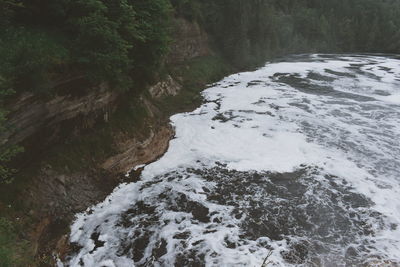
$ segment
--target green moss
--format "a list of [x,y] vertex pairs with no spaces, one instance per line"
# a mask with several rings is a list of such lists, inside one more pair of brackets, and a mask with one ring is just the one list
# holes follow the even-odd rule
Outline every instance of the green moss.
[[192,109],[200,104],[202,99],[200,93],[206,86],[206,85],[217,81],[232,72],[232,68],[228,65],[224,59],[218,56],[211,56],[199,57],[184,63],[184,64],[174,67],[171,71],[173,77],[182,82],[183,87],[177,96],[169,96],[164,98],[159,101],[158,105],[160,109],[170,115],[174,113],[185,111]]
[[92,167],[98,159],[104,158],[115,153],[113,146],[113,141],[110,130],[106,128],[97,131],[66,140],[66,142],[62,145],[54,146],[49,152],[46,162],[55,169],[74,172]]
[[111,115],[109,127],[112,129],[117,129],[121,131],[129,133],[136,130],[143,130],[146,126],[146,121],[149,116],[149,114],[146,108],[142,102],[135,96],[127,96],[127,98],[123,104],[119,106],[115,112]]
[[221,57],[217,56],[206,56],[202,57],[196,58],[177,68],[173,70],[174,75],[182,78],[185,89],[194,90],[198,91],[203,88],[205,84],[217,81],[231,71],[230,67],[228,65]]
[[45,162],[56,170],[74,172],[84,170],[93,167],[97,167],[99,163],[117,153],[114,137],[119,132],[127,134],[132,134],[145,133],[148,129],[147,119],[149,115],[143,103],[133,97],[126,96],[125,102],[118,106],[116,111],[109,115],[108,121],[99,123],[92,129],[78,136],[73,136],[67,139],[64,144],[53,146],[46,157]]

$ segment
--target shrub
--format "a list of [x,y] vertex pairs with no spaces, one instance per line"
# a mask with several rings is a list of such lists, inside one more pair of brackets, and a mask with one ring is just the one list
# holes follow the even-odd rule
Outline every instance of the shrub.
[[68,62],[68,50],[53,36],[45,32],[37,30],[29,30],[22,27],[14,28],[3,29],[0,33],[3,37],[0,41],[0,56],[2,59],[0,62],[0,77],[3,77],[3,81],[2,90],[5,90],[5,80],[6,84],[17,91],[27,90],[43,92],[50,89],[50,78],[56,67]]

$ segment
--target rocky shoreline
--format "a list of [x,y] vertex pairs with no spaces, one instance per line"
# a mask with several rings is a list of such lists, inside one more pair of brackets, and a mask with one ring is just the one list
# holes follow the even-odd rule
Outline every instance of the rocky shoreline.
[[[199,92],[208,83],[214,81],[209,78],[200,79],[196,87],[188,93],[185,88],[192,77],[183,77],[181,73],[197,67],[187,63],[195,60],[215,56],[209,45],[208,36],[199,25],[178,17],[175,24],[174,43],[165,64],[184,71],[172,72],[145,89],[138,95],[130,96],[137,104],[131,104],[124,93],[111,90],[108,85],[103,84],[94,89],[88,90],[79,78],[66,80],[61,87],[73,88],[74,95],[60,93],[48,98],[40,98],[33,95],[20,95],[10,103],[11,111],[9,118],[13,126],[4,136],[9,142],[22,144],[26,148],[23,157],[16,162],[16,166],[21,172],[16,182],[6,188],[0,188],[4,197],[0,210],[21,227],[20,240],[29,245],[28,250],[19,252],[25,266],[55,266],[57,256],[61,259],[73,250],[69,243],[69,227],[76,214],[101,201],[121,183],[137,181],[140,176],[140,168],[126,175],[132,168],[155,161],[167,151],[169,142],[174,136],[174,129],[169,123],[169,117],[173,114],[193,109],[200,104]],[[109,124],[118,117],[118,110],[124,105],[137,105],[138,113],[128,130],[115,128]],[[77,169],[72,169],[64,160],[77,165]],[[127,118],[126,124],[131,123]]]
[[[160,126],[160,129],[143,142],[141,143],[137,143],[131,140],[131,146],[124,153],[116,155],[105,162],[102,167],[108,167],[104,168],[111,173],[111,176],[114,183],[111,183],[102,190],[98,192],[98,198],[93,198],[93,202],[86,202],[87,208],[102,200],[113,191],[113,189],[121,183],[125,183],[134,182],[140,179],[140,175],[143,168],[132,169],[132,167],[146,165],[160,158],[168,149],[169,140],[173,138],[174,134],[172,127],[165,125],[167,126]],[[57,229],[52,229],[55,236],[49,247],[47,242],[42,242],[38,241],[39,246],[43,248],[42,254],[53,255],[54,259],[59,259],[63,261],[68,254],[74,251],[74,246],[69,243],[69,232],[60,236],[57,235]],[[50,225],[47,218],[43,221],[49,225]],[[73,218],[69,220],[68,228],[72,222]]]

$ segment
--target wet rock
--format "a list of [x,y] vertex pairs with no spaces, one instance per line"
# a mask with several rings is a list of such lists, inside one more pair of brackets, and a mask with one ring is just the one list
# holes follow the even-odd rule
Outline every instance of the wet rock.
[[164,239],[162,239],[160,243],[159,241],[156,246],[153,250],[153,257],[157,259],[160,258],[167,253],[167,241]]
[[185,239],[189,238],[190,234],[190,232],[182,232],[184,233],[180,233],[173,236],[175,237],[172,238],[177,239],[182,239],[187,240]]
[[259,80],[255,80],[247,83],[247,87],[249,87],[261,84],[261,83],[265,83],[263,81]]
[[186,195],[182,194],[178,194],[177,198],[172,200],[175,204],[171,207],[173,210],[180,211],[184,211],[190,213],[191,213],[194,219],[200,222],[206,223],[210,222],[209,209],[201,204],[195,201],[190,200]]
[[335,78],[328,76],[323,75],[319,73],[310,71],[309,73],[308,71],[307,78],[310,79],[318,81],[332,82],[336,79]]
[[212,120],[216,121],[220,121],[220,122],[224,123],[233,119],[237,117],[238,116],[233,116],[232,113],[229,113],[227,112],[223,114],[221,113],[220,113],[213,117]]
[[293,244],[288,251],[283,251],[281,254],[282,256],[288,263],[293,264],[304,264],[306,261],[308,257],[309,252],[308,248],[309,244],[306,242],[298,242],[300,243]]
[[208,216],[209,210],[209,209],[196,202],[189,202],[189,204],[191,207],[191,212],[194,218],[195,219],[201,222],[206,223],[210,222],[210,217]]
[[196,251],[192,250],[185,254],[181,253],[177,255],[175,265],[175,267],[183,267],[181,266],[190,267],[205,267],[205,255],[202,254],[200,255],[197,254]]
[[95,232],[93,233],[92,233],[90,238],[93,240],[95,245],[93,249],[90,253],[93,253],[96,249],[104,246],[105,242],[100,240],[99,239],[100,233],[96,232]]

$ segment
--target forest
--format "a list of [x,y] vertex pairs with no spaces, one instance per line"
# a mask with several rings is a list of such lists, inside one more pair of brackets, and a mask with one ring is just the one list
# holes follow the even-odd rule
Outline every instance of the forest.
[[393,0],[374,1],[370,0],[284,0],[215,0],[153,0],[149,1],[117,0],[110,1],[102,0],[36,0],[32,1],[16,0],[1,0],[0,5],[0,53],[2,60],[0,64],[1,89],[26,90],[45,92],[51,89],[53,83],[62,76],[83,75],[95,82],[106,81],[113,83],[115,88],[126,89],[139,79],[150,81],[152,76],[162,67],[163,58],[168,52],[171,16],[183,16],[189,19],[198,21],[212,35],[215,46],[232,64],[244,68],[262,62],[267,58],[293,53],[326,52],[364,52],[395,53],[400,51],[400,2]]
[[[139,90],[154,81],[157,74],[165,70],[165,61],[171,42],[171,17],[182,17],[199,23],[211,37],[212,48],[236,69],[241,70],[261,64],[268,59],[294,53],[344,53],[348,52],[367,53],[400,53],[400,2],[395,0],[220,0],[29,0],[0,0],[0,127],[4,131],[7,113],[4,107],[7,100],[20,93],[26,91],[45,97],[51,95],[56,84],[63,80],[79,77],[93,84],[107,82],[113,90]],[[3,140],[0,152],[0,181],[7,182],[11,181],[12,171],[6,165],[21,148],[7,145]]]
[[170,34],[170,17],[175,16],[183,16],[189,19],[198,21],[212,35],[215,47],[236,66],[243,68],[262,62],[267,58],[293,53],[326,52],[364,52],[395,53],[400,51],[400,2],[393,0],[374,1],[370,0],[333,0],[329,1],[317,0],[249,0],[203,0],[153,0],[149,1],[117,0],[110,1],[102,0],[36,0],[32,1],[16,0],[1,0],[0,5],[0,53],[2,60],[0,64],[1,90],[11,89],[15,91],[28,90],[43,92],[50,90],[55,81],[61,77],[77,75],[83,75],[94,82],[106,81],[114,84],[113,88],[128,89],[134,81],[142,80],[151,81],[151,77],[162,67],[163,58],[168,52],[168,45],[171,41]]
[[233,59],[234,63],[245,67],[252,64],[256,64],[265,61],[265,58],[271,58],[281,55],[293,53],[327,52],[359,52],[398,53],[400,49],[400,33],[399,29],[400,21],[400,5],[399,1],[341,0],[302,0],[298,1],[292,0],[281,1],[277,0],[262,1],[258,0],[248,1],[226,1],[206,1],[209,6],[204,10],[213,10],[212,14],[208,14],[204,19],[204,23],[211,29],[218,45],[226,56]]

